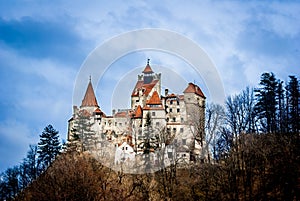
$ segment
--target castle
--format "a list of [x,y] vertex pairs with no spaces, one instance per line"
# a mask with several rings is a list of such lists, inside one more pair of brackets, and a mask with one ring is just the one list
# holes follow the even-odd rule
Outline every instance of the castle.
[[115,150],[115,163],[120,163],[129,160],[133,160],[138,155],[142,155],[145,153],[154,153],[170,144],[177,147],[171,151],[165,150],[166,158],[176,157],[186,161],[192,161],[198,159],[205,160],[205,156],[203,156],[203,144],[205,144],[204,121],[205,123],[205,102],[206,98],[199,86],[190,82],[182,94],[169,94],[169,90],[166,88],[164,94],[161,93],[161,74],[153,71],[149,63],[149,58],[146,66],[139,76],[131,95],[131,109],[113,110],[111,117],[106,115],[99,106],[90,80],[80,107],[73,106],[73,117],[69,120],[68,139],[69,142],[79,138],[84,141],[82,150],[96,149],[100,149],[107,143],[112,144]]

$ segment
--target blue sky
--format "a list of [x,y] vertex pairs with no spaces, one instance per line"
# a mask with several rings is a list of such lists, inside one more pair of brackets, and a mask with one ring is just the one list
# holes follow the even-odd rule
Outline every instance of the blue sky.
[[[285,81],[289,75],[300,76],[300,3],[296,1],[231,1],[158,1],[129,1],[125,3],[121,1],[66,1],[0,0],[0,131],[0,171],[19,163],[25,155],[30,143],[37,143],[41,132],[47,124],[51,124],[59,131],[61,136],[65,139],[67,128],[67,120],[71,117],[73,100],[72,99],[75,81],[81,66],[86,58],[95,48],[114,36],[133,30],[147,28],[160,28],[176,32],[183,35],[197,43],[209,56],[214,63],[223,82],[226,96],[239,92],[247,86],[256,86],[262,72],[271,71],[275,73],[277,77]],[[112,64],[98,84],[94,82],[99,104],[104,111],[109,114],[112,107],[127,107],[130,96],[126,96],[127,91],[131,90],[135,81],[136,75],[146,63],[146,58],[150,58],[154,69],[161,70],[158,66],[175,69],[181,83],[181,79],[202,85],[201,76],[195,76],[187,64],[180,59],[162,52],[152,51],[143,51],[126,55]],[[126,85],[121,101],[116,101],[118,93],[112,94],[108,92],[121,87]],[[185,83],[177,86],[175,82],[166,87],[173,87],[174,92],[181,93]],[[202,86],[205,92],[207,86]]]

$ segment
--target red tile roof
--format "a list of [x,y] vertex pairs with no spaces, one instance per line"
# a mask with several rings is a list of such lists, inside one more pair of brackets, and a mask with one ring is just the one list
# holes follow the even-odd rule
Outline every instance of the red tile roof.
[[158,91],[154,91],[151,97],[146,103],[146,104],[155,105],[161,105],[162,103],[160,98],[157,92]]
[[160,105],[157,107],[151,107],[148,105],[147,105],[143,107],[143,110],[164,110],[164,107],[161,105]]
[[204,98],[206,98],[203,93],[199,86],[196,85],[192,83],[189,83],[188,86],[184,91],[184,93],[194,93]]
[[104,117],[106,117],[105,113],[100,110],[100,108],[96,108],[94,112],[95,114],[99,114],[103,116]]
[[135,111],[134,118],[142,118],[142,109],[140,105],[138,105]]
[[150,63],[148,63],[143,71],[143,73],[154,73],[152,69],[149,64]]
[[94,112],[97,113],[102,113],[102,111],[98,108],[96,108]]
[[83,109],[79,111],[79,116],[84,117],[90,117],[91,116],[90,112],[84,109]]
[[93,87],[91,81],[90,81],[87,88],[84,98],[82,101],[81,107],[92,106],[99,107],[94,93]]
[[127,114],[129,114],[125,111],[121,111],[123,112],[118,112],[113,116],[115,117],[122,118],[127,117]]
[[168,95],[167,94],[167,98],[176,98],[177,96],[173,93]]
[[144,84],[144,82],[143,81],[139,81],[137,82],[135,87],[132,93],[132,97],[134,96],[138,96],[139,94],[139,90],[144,90],[143,94],[145,94],[147,96],[156,84],[157,84],[158,80],[153,80],[152,82],[148,84]]

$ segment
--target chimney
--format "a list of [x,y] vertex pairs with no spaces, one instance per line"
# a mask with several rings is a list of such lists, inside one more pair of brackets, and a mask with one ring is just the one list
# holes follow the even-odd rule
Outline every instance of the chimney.
[[168,94],[168,89],[165,89],[165,96],[169,95]]
[[112,111],[112,115],[115,115],[116,110],[114,108]]

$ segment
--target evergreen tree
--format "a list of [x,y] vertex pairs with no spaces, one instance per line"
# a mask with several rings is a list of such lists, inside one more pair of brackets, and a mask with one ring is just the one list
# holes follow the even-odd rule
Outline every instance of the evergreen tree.
[[59,139],[58,131],[54,129],[52,125],[48,125],[48,126],[44,128],[44,130],[40,136],[40,141],[38,144],[38,154],[39,154],[38,158],[42,165],[43,170],[44,169],[48,167],[55,158],[60,152],[61,147]]
[[288,112],[288,119],[289,131],[294,133],[298,133],[300,128],[300,117],[299,119],[300,111],[300,92],[299,83],[298,79],[294,76],[289,76],[290,79],[286,88],[287,92],[287,100],[288,108],[287,106]]
[[283,81],[278,80],[278,85],[276,93],[277,95],[278,110],[277,119],[277,125],[278,131],[280,131],[282,133],[286,132],[286,120],[285,101],[285,92],[283,86]]
[[276,132],[277,130],[276,116],[277,106],[278,102],[276,98],[276,93],[278,85],[278,83],[273,73],[263,73],[261,77],[261,79],[260,83],[261,87],[255,90],[257,99],[257,102],[255,106],[255,110],[260,121],[261,125],[261,130],[264,132]]
[[143,152],[145,160],[146,171],[150,170],[151,167],[150,156],[151,149],[155,150],[158,148],[159,144],[158,134],[155,132],[152,126],[152,123],[150,114],[149,111],[146,115],[146,118],[143,131],[144,137],[143,141],[140,143],[140,147],[143,149]]
[[92,125],[90,116],[84,111],[82,111],[78,113],[76,118],[74,127],[72,131],[72,135],[70,140],[71,144],[70,146],[78,150],[77,146],[79,146],[80,151],[85,151],[89,150],[89,151],[93,150],[97,148],[96,144],[100,141],[97,139],[96,132],[91,129]]

